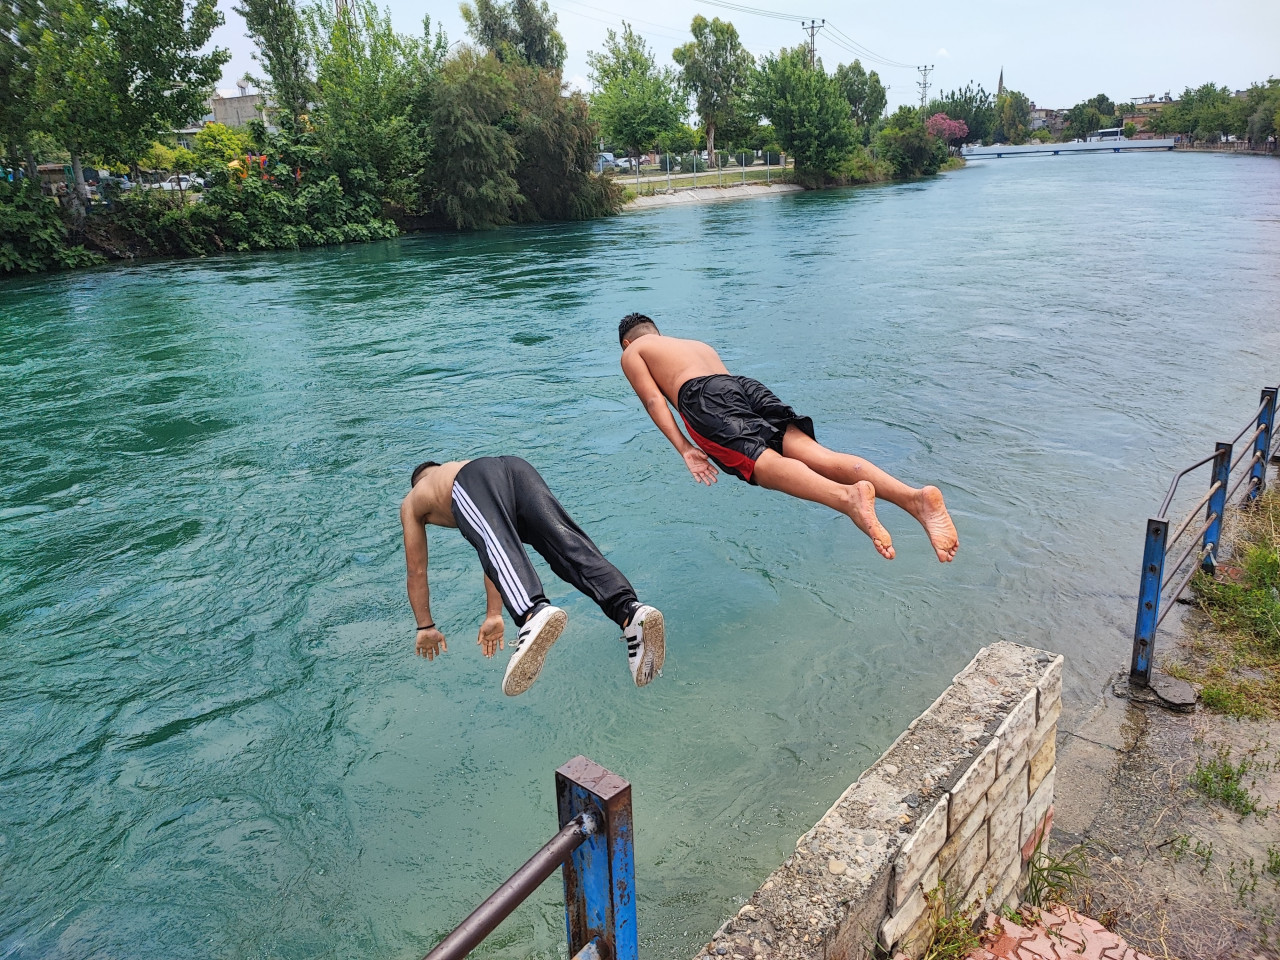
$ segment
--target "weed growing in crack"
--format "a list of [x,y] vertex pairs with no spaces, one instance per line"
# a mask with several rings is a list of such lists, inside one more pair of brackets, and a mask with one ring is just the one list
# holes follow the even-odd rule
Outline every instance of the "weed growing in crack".
[[1064,902],[1073,894],[1079,882],[1088,876],[1086,849],[1083,845],[1072,846],[1059,856],[1054,856],[1041,846],[1044,842],[1043,837],[1033,850],[1028,866],[1028,881],[1024,901],[1038,907]]
[[1255,765],[1249,757],[1242,758],[1238,764],[1231,761],[1230,748],[1223,745],[1218,747],[1214,757],[1207,762],[1202,758],[1197,758],[1196,766],[1190,778],[1191,785],[1204,796],[1220,802],[1243,817],[1252,814],[1265,815],[1266,810],[1261,810],[1256,799],[1243,784],[1245,776]]

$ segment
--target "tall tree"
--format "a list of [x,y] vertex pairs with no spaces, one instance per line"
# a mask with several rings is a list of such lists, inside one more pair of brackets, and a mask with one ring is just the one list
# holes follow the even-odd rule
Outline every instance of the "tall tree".
[[761,59],[755,86],[757,107],[772,123],[780,144],[795,160],[797,176],[816,185],[835,175],[853,147],[855,130],[849,104],[839,80],[826,74],[819,60],[814,69],[810,67],[810,50],[807,44],[767,55]]
[[1022,92],[1007,89],[996,99],[996,124],[995,139],[1013,144],[1025,143],[1029,130],[1030,118],[1030,100]]
[[659,70],[644,40],[634,33],[630,25],[624,22],[621,37],[612,28],[607,32],[604,51],[589,52],[587,57],[594,89],[590,99],[591,116],[599,122],[603,134],[610,142],[622,145],[629,155],[635,157],[654,146],[660,136],[675,129],[682,119],[673,76],[669,70]]
[[558,19],[545,0],[512,0],[508,4],[491,0],[471,0],[460,5],[460,11],[472,39],[504,62],[522,62],[535,67],[560,72],[563,68],[566,52],[564,40],[556,28]]
[[348,190],[370,190],[408,212],[417,212],[422,201],[420,187],[429,152],[429,98],[447,50],[447,40],[440,29],[432,36],[430,17],[425,17],[421,37],[396,33],[388,12],[377,8],[375,0],[350,0],[345,12],[337,14],[329,4],[317,3],[303,12],[310,57],[316,65],[317,109],[311,114],[321,152]]
[[266,89],[275,106],[277,119],[289,130],[298,129],[299,118],[308,113],[315,96],[309,53],[301,16],[294,0],[240,0],[240,5],[232,8],[244,18],[249,35],[257,47],[254,57],[268,73],[266,82],[258,81],[258,87]]
[[965,123],[968,131],[964,138],[964,143],[988,142],[995,127],[996,119],[994,98],[980,84],[975,86],[972,82],[963,87],[946,93],[930,102],[926,111],[928,115],[943,113],[952,119]]
[[693,97],[696,112],[706,132],[709,157],[715,162],[715,136],[718,128],[741,124],[748,111],[749,84],[754,70],[754,61],[750,53],[743,47],[734,24],[715,18],[710,21],[698,14],[691,22],[692,41],[674,49],[672,58],[680,68],[680,83],[687,96]]
[[835,77],[850,107],[852,120],[860,127],[868,128],[881,118],[887,104],[887,89],[882,84],[877,72],[873,70],[869,72],[864,69],[859,60],[855,59],[853,63],[848,65],[842,64],[838,65],[835,72]]

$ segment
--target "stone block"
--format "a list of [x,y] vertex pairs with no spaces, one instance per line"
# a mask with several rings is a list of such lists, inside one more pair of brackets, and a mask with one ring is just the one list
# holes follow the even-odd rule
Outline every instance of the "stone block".
[[987,813],[987,800],[984,795],[980,800],[979,805],[971,811],[970,815],[950,837],[936,855],[942,873],[946,874],[952,867],[962,851],[980,828],[984,829]]
[[996,763],[1000,740],[993,738],[974,760],[967,771],[962,775],[950,792],[950,800],[948,816],[948,834],[955,834],[958,826],[966,819],[983,798],[995,779]]
[[965,845],[959,848],[957,858],[949,870],[943,873],[942,880],[950,894],[954,895],[968,890],[988,859],[988,847],[987,824],[985,820]]
[[1055,722],[1061,706],[1062,676],[1064,658],[1060,655],[1052,662],[1036,685],[1038,693],[1037,718],[1037,726],[1041,726],[1047,718],[1052,717]]
[[1056,760],[1056,724],[1053,724],[1047,732],[1042,743],[1036,753],[1031,757],[1029,765],[1029,789],[1033,793],[1037,790],[1050,770],[1054,768]]
[[1015,706],[996,731],[995,736],[999,741],[999,747],[996,768],[997,779],[1004,775],[1017,758],[1020,752],[1026,745],[1037,725],[1037,713],[1038,691],[1032,688]]
[[1026,779],[1016,779],[1011,781],[1003,796],[995,800],[991,800],[992,794],[988,794],[988,857],[1002,868],[1011,863],[1019,863],[1019,853],[1022,841],[1021,832],[1021,820],[1029,799]]
[[1015,906],[1018,899],[1019,886],[1018,882],[1022,872],[1022,866],[1020,858],[1015,857],[1014,861],[997,880],[995,887],[987,901],[988,907],[994,910],[1009,902],[1010,898],[1014,898]]
[[891,886],[891,908],[897,908],[907,900],[913,886],[917,884],[931,864],[935,863],[937,853],[947,840],[948,810],[948,798],[945,794],[927,815],[922,819],[914,832],[903,845],[894,864],[894,876]]
[[[1052,828],[1054,808],[1051,804],[1044,816],[1025,842],[1022,849],[1022,859],[1024,864],[1030,862],[1034,855],[1037,846],[1047,843]],[[1024,825],[1026,816],[1024,813]]]
[[1036,791],[1032,793],[1024,811],[1020,841],[1025,844],[1027,839],[1035,829],[1053,802],[1055,774],[1055,768],[1051,768],[1039,785]]
[[915,925],[927,909],[927,903],[923,892],[917,889],[899,909],[884,920],[879,930],[879,941],[881,946],[887,950],[892,950]]
[[1027,779],[1027,770],[1030,753],[1030,741],[1024,743],[1002,774],[998,775],[988,792],[988,797],[995,798],[1003,796],[1011,783],[1015,778]]

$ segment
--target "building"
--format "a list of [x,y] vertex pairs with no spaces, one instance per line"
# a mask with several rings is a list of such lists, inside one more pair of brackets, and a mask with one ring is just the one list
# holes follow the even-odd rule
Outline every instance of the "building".
[[213,121],[231,127],[242,127],[251,120],[256,119],[266,122],[265,109],[265,99],[261,93],[249,93],[247,83],[242,79],[237,85],[239,92],[237,96],[227,97],[217,94],[210,102]]

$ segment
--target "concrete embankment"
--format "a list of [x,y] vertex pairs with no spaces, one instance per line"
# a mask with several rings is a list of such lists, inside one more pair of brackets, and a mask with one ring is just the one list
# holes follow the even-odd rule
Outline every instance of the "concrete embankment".
[[929,902],[943,884],[946,897],[972,914],[1018,901],[1033,848],[1052,823],[1057,721],[1061,707],[1062,657],[1012,643],[998,642],[981,650],[954,682],[833,805],[815,826],[798,840],[795,852],[718,931],[697,960],[864,960],[880,950],[909,949],[928,939],[933,915]]
[[724,201],[797,192],[802,192],[803,188],[795,184],[783,183],[748,183],[714,187],[679,188],[653,194],[635,197],[623,207],[624,211],[637,210],[670,205]]

